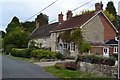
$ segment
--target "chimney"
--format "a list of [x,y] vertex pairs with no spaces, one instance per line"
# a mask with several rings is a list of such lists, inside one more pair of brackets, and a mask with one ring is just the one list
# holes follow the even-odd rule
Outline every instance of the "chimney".
[[103,6],[102,1],[100,3],[96,3],[95,5],[95,9],[96,11],[103,10]]
[[73,13],[72,12],[71,10],[68,10],[67,15],[66,19],[67,18],[68,19],[72,18]]
[[40,27],[39,26],[39,22],[37,20],[36,22],[36,28]]
[[63,16],[62,11],[58,16],[58,22],[63,22],[64,20],[63,21]]

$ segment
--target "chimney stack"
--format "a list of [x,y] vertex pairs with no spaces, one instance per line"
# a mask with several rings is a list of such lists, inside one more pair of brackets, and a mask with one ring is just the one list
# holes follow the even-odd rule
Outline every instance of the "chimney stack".
[[39,23],[36,19],[36,28],[38,28],[39,27]]
[[58,16],[58,22],[63,22],[64,21],[63,18],[64,14],[63,16],[62,11]]
[[66,19],[67,18],[68,19],[72,18],[73,13],[72,12],[71,10],[68,10],[67,15]]
[[100,3],[96,3],[95,5],[95,9],[96,11],[103,10],[103,6],[102,1]]

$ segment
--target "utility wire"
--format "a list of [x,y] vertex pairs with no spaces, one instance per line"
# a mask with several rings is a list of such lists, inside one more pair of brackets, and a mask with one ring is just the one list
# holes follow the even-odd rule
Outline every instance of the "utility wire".
[[[88,4],[92,1],[88,1],[90,2],[87,2],[84,4],[72,10],[73,11],[74,11],[86,5],[87,4]],[[57,20],[57,18],[53,20],[48,23],[51,23]]]
[[26,21],[32,18],[38,14],[45,10],[58,1],[59,0],[57,0],[53,2],[46,7],[44,8],[40,11],[29,18],[24,21]]

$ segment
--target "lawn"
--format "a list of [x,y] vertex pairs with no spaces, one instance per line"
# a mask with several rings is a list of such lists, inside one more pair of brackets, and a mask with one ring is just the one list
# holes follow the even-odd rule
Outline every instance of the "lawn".
[[[63,69],[62,70],[56,69],[52,66],[46,66],[48,67],[44,67],[44,68],[46,71],[51,73],[55,76],[64,80],[70,79],[72,80],[76,79],[75,80],[77,79],[78,80],[78,79],[81,80],[81,79],[83,80],[83,77],[85,80],[85,78],[89,79],[87,78],[93,78],[90,80],[93,80],[94,77],[94,80],[98,80],[98,78],[102,78],[102,80],[103,80],[104,77],[104,80],[109,77],[95,75],[85,72],[79,71],[73,70],[75,71],[71,70]],[[78,78],[82,78],[80,79]],[[108,78],[107,80],[109,80]],[[72,78],[73,79],[71,79],[71,78]]]

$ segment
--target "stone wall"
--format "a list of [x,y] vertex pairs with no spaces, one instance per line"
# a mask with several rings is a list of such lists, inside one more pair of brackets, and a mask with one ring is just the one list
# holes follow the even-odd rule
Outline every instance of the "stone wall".
[[99,75],[104,76],[115,78],[116,78],[117,74],[117,66],[110,66],[98,64],[94,64],[83,62],[78,62],[77,65],[77,69],[81,71],[88,72],[90,73]]

